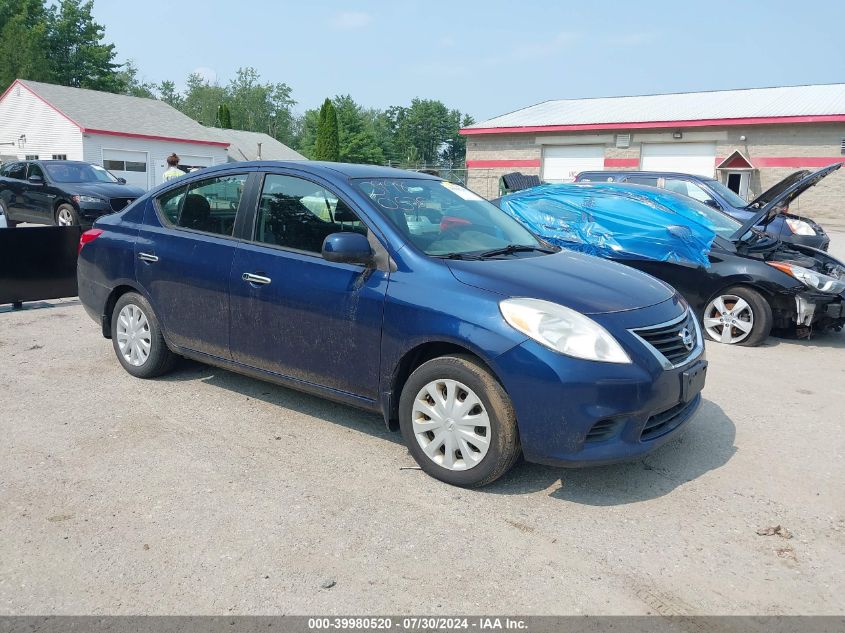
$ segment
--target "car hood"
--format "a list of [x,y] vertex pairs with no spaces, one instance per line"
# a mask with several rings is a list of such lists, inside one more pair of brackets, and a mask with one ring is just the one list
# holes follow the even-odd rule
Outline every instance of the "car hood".
[[[779,193],[770,200],[756,213],[745,221],[731,238],[735,240],[741,240],[749,231],[753,227],[760,225],[766,226],[779,214],[792,203],[792,201],[805,191],[816,184],[828,175],[842,167],[842,163],[836,163],[812,172],[808,172],[796,180],[794,178],[789,185],[781,189]],[[797,172],[785,180],[787,180],[802,172]]]
[[794,172],[772,186],[746,205],[745,210],[752,211],[762,208],[772,200],[782,194],[785,190],[801,180],[811,172],[805,169]]
[[113,198],[137,198],[144,194],[144,190],[138,187],[116,183],[68,183],[60,186],[70,193],[78,195],[90,195],[108,199]]
[[674,292],[670,287],[653,277],[629,267],[592,256],[565,249],[552,255],[490,259],[479,261],[449,260],[448,265],[455,277],[462,283],[510,297],[527,297],[551,301],[585,314],[597,314],[632,310],[658,304],[674,296]]

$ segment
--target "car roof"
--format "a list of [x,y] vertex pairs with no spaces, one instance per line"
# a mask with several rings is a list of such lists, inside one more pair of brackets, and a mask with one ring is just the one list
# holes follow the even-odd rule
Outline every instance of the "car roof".
[[646,176],[680,178],[690,178],[698,180],[707,181],[715,180],[715,178],[693,174],[678,172],[659,171],[621,170],[602,170],[598,171],[584,171],[579,173],[577,177],[596,174],[602,174],[632,176]]
[[303,160],[296,161],[248,161],[233,163],[228,163],[202,169],[203,174],[234,169],[251,168],[267,169],[274,168],[290,168],[316,175],[337,177],[339,175],[348,178],[407,178],[441,180],[437,176],[384,166],[331,162]]

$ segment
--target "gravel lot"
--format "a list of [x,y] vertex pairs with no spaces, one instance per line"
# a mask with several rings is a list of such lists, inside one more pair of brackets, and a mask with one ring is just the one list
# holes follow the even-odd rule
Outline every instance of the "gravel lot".
[[[187,362],[173,375],[152,382],[133,379],[120,368],[109,344],[76,301],[66,300],[37,309],[0,314],[0,614],[520,613],[525,614],[842,614],[845,610],[845,439],[845,333],[805,341],[773,340],[756,349],[707,346],[711,365],[703,408],[685,435],[642,461],[580,471],[521,464],[500,482],[478,492],[443,485],[419,472],[396,434],[387,433],[378,417],[213,368]],[[783,525],[793,537],[757,535],[758,528]],[[832,249],[845,258],[845,233],[838,233]]]

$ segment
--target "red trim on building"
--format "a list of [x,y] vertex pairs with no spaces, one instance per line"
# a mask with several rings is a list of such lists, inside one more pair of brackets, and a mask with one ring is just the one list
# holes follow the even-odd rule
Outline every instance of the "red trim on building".
[[82,133],[92,134],[107,135],[123,137],[184,143],[228,147],[230,143],[222,141],[217,141],[188,139],[173,137],[122,132],[87,128],[81,128]]
[[830,156],[828,157],[753,157],[753,161],[757,167],[824,167],[839,162],[845,162],[845,157],[839,156]]
[[603,123],[558,125],[481,128],[465,128],[460,130],[460,135],[502,134],[568,131],[671,128],[709,127],[750,125],[812,123],[845,122],[845,114],[835,114],[833,115],[814,115],[771,117],[739,118],[638,122]]
[[631,167],[635,168],[639,167],[640,158],[604,158],[604,167],[608,168],[619,167],[623,168],[627,167]]
[[523,160],[467,160],[466,163],[467,168],[487,168],[510,167],[540,167],[541,163],[540,159],[525,159]]
[[222,141],[201,140],[141,134],[84,128],[51,103],[18,79],[16,79],[0,96],[0,101],[2,101],[15,85],[19,85],[41,101],[57,113],[77,127],[84,133],[116,136],[142,139],[184,143],[225,147],[229,147],[230,143]]

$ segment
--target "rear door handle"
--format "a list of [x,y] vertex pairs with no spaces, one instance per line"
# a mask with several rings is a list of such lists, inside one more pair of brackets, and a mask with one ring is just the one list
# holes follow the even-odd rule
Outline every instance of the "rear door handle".
[[146,262],[158,262],[159,258],[155,255],[141,252],[138,255],[139,259]]
[[266,285],[270,284],[272,280],[268,277],[250,273],[243,273],[242,279],[250,283],[261,285]]

